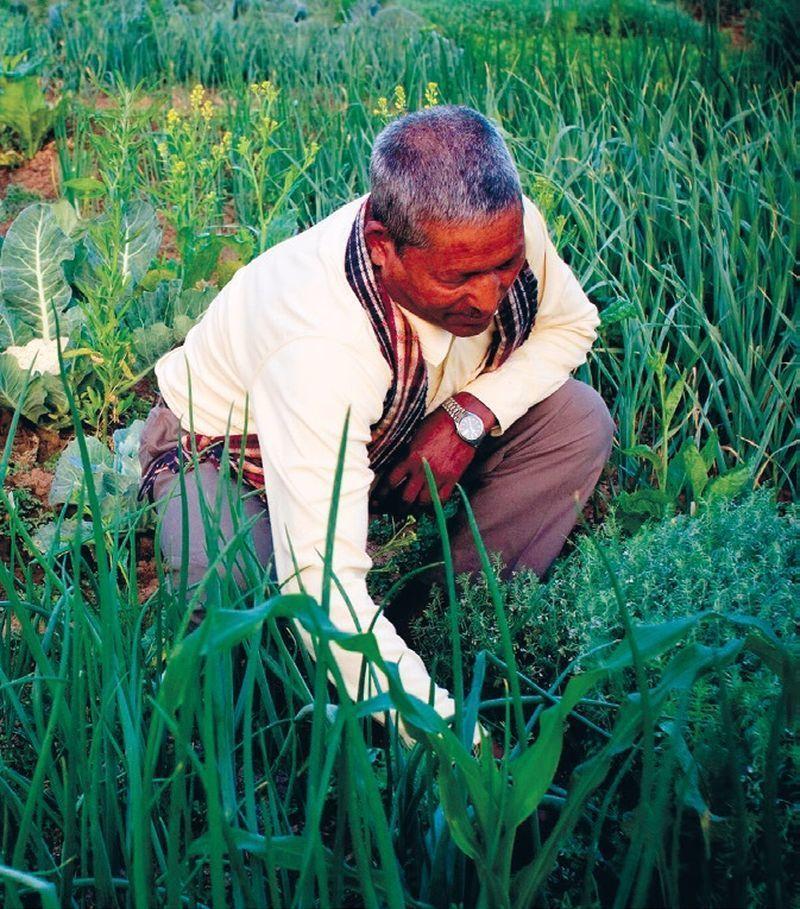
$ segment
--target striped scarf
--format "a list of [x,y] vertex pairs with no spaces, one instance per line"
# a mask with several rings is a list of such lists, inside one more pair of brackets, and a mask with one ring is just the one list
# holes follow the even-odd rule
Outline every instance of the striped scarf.
[[[367,207],[366,200],[360,208],[353,224],[346,247],[344,267],[347,281],[367,313],[383,356],[391,370],[392,379],[385,398],[382,416],[372,427],[372,437],[368,445],[370,467],[376,472],[387,464],[411,438],[425,414],[427,395],[427,372],[418,337],[401,309],[389,296],[375,274],[365,241],[364,229]],[[536,278],[526,261],[494,315],[494,333],[485,359],[484,372],[495,371],[530,334],[536,313],[538,288]],[[235,477],[241,472],[243,482],[257,490],[266,503],[263,469],[257,434],[228,436],[228,461]],[[187,432],[181,439],[179,446],[155,459],[143,474],[139,497],[147,496],[152,501],[152,490],[156,476],[166,470],[177,473],[182,462],[190,469],[193,462],[191,438]],[[209,460],[219,468],[223,453],[225,437],[195,435],[195,448],[199,461]]]

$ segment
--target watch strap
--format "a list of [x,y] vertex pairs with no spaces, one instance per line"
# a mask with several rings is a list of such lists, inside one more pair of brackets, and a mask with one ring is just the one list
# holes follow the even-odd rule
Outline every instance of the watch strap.
[[469,412],[453,398],[450,397],[444,401],[441,406],[453,419],[456,423]]
[[[450,415],[454,422],[456,431],[460,438],[475,448],[486,436],[485,424],[480,416],[472,411],[469,411],[457,402],[453,397],[448,397],[441,405],[444,410]],[[469,439],[462,435],[459,429],[459,423],[467,415],[472,416],[479,420],[484,429],[482,435],[476,439]]]

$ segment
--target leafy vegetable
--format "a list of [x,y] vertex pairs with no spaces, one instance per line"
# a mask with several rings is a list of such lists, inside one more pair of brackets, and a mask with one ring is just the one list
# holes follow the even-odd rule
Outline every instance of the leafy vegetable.
[[[0,356],[0,405],[16,409],[22,402],[22,414],[33,421],[62,422],[66,419],[66,402],[59,373],[58,345],[64,350],[69,346],[69,331],[75,324],[79,311],[67,309],[72,297],[71,289],[65,277],[63,263],[74,258],[75,245],[59,226],[52,204],[34,203],[23,210],[11,225],[0,253],[0,341],[4,342],[5,350]],[[23,403],[26,375],[30,368],[31,380]]]
[[0,75],[0,126],[6,126],[18,135],[24,156],[29,158],[33,156],[52,127],[60,105],[48,106],[38,78],[34,71],[37,65],[33,62],[22,63],[19,56],[15,58],[4,58],[3,71]]
[[[104,516],[108,517],[136,509],[136,496],[141,472],[138,457],[139,440],[145,421],[135,420],[129,427],[115,431],[113,435],[113,452],[95,436],[86,436],[85,440],[92,466],[92,477]],[[49,497],[50,505],[75,504],[79,501],[81,488],[85,480],[77,439],[71,441],[62,453],[57,463]]]

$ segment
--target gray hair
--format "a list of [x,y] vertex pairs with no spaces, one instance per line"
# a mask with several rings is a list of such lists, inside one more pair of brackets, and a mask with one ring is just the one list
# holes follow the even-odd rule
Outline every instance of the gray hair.
[[506,144],[496,127],[485,117],[468,106],[435,106],[408,114],[388,124],[375,139],[370,162],[371,215],[383,224],[398,247],[411,246],[424,247],[428,242],[423,227],[425,222],[474,223],[488,220],[523,200],[520,179]]

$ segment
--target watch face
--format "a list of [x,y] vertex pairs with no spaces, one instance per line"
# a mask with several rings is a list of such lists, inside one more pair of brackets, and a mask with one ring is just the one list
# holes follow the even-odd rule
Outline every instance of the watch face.
[[482,421],[476,414],[468,413],[458,422],[457,430],[460,436],[467,441],[473,442],[479,440],[484,433],[484,426]]

